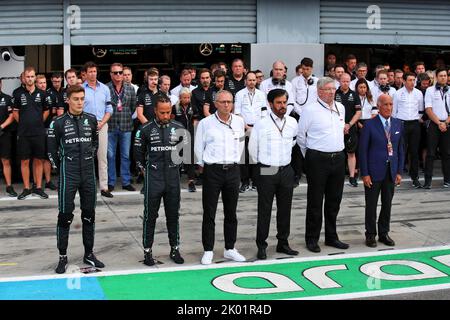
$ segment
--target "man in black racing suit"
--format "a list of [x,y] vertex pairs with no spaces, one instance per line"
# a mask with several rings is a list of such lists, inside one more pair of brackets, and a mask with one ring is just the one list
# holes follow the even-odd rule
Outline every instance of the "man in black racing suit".
[[104,264],[98,260],[93,253],[95,225],[96,187],[95,165],[94,158],[98,145],[98,133],[96,116],[83,112],[84,99],[85,93],[83,88],[79,85],[70,87],[67,91],[69,108],[67,112],[57,118],[50,124],[47,137],[48,147],[48,157],[53,167],[59,169],[58,206],[59,210],[57,229],[57,245],[60,255],[59,262],[55,272],[60,274],[65,272],[67,267],[67,251],[70,226],[74,217],[73,212],[75,207],[74,198],[78,189],[80,196],[83,244],[85,249],[84,262],[95,267],[103,268]]
[[[144,258],[144,264],[152,267],[155,263],[152,254],[152,247],[154,240],[155,225],[162,197],[163,198],[170,246],[171,246],[170,257],[175,263],[180,264],[185,263],[179,252],[179,220],[180,198],[180,176],[179,167],[182,161],[180,155],[181,149],[189,146],[188,134],[181,123],[171,120],[172,107],[169,98],[160,93],[155,99],[155,119],[146,123],[137,131],[134,144],[135,157],[138,168],[143,171],[145,176],[143,236]],[[182,154],[188,156],[189,152],[185,150]]]

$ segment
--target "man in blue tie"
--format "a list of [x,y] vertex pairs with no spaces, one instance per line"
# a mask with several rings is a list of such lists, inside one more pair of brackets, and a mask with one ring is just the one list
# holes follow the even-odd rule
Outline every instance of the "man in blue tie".
[[378,222],[378,240],[388,246],[394,246],[395,242],[388,236],[392,201],[394,193],[395,185],[399,185],[402,179],[401,174],[403,170],[404,160],[403,125],[402,121],[391,117],[393,106],[392,98],[388,94],[383,94],[379,96],[377,103],[379,111],[379,115],[366,122],[362,131],[360,139],[359,154],[360,167],[365,189],[365,198],[366,206],[365,211],[366,245],[369,247],[377,247],[375,237],[377,233],[377,226],[376,224],[378,199],[381,191],[381,210]]

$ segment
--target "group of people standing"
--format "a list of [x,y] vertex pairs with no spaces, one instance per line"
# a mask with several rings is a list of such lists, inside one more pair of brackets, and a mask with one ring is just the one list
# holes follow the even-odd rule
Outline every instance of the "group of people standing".
[[[313,59],[303,58],[298,68],[298,75],[291,82],[286,79],[286,65],[281,61],[274,61],[270,78],[263,80],[260,71],[247,71],[242,60],[234,59],[229,74],[224,65],[216,64],[213,73],[207,68],[198,71],[198,86],[194,86],[195,70],[185,69],[180,73],[180,85],[170,90],[170,79],[153,67],[146,71],[144,85],[140,88],[131,83],[131,70],[118,62],[110,66],[111,81],[106,86],[97,80],[97,65],[88,62],[84,67],[85,79],[81,84],[76,83],[76,71],[71,69],[64,73],[68,86],[53,93],[35,88],[36,76],[33,68],[26,68],[23,74],[24,84],[14,92],[13,99],[2,108],[1,133],[16,120],[19,126],[19,149],[28,154],[23,156],[24,161],[34,158],[43,161],[41,165],[33,162],[34,191],[29,187],[29,162],[21,163],[25,189],[19,198],[24,198],[33,192],[45,197],[39,179],[43,174],[44,158],[59,172],[58,194],[59,208],[57,234],[60,259],[55,272],[63,274],[67,265],[68,234],[73,217],[75,192],[80,192],[85,252],[84,261],[96,267],[105,266],[93,254],[95,220],[96,184],[94,158],[98,160],[99,184],[102,196],[111,197],[116,183],[116,151],[120,144],[120,174],[123,188],[132,192],[129,151],[133,149],[137,170],[144,176],[144,211],[143,232],[144,264],[151,266],[155,264],[152,252],[156,219],[163,198],[170,244],[170,258],[176,263],[184,263],[179,247],[180,165],[188,173],[188,191],[196,192],[196,181],[202,183],[202,240],[204,252],[200,263],[207,265],[212,263],[215,238],[215,218],[220,194],[224,205],[224,258],[242,263],[246,258],[235,248],[238,221],[236,213],[239,194],[251,189],[258,192],[256,242],[258,259],[266,259],[273,199],[277,202],[277,252],[297,256],[298,251],[291,248],[289,241],[293,191],[304,172],[308,183],[305,240],[307,249],[316,253],[321,251],[319,241],[323,218],[325,222],[325,245],[345,250],[350,246],[339,239],[336,228],[347,168],[350,185],[357,186],[357,174],[361,175],[366,195],[366,246],[375,247],[377,233],[380,242],[392,247],[395,243],[389,236],[390,211],[395,185],[400,184],[406,156],[409,160],[409,171],[415,188],[419,188],[417,130],[424,111],[429,116],[424,188],[431,188],[433,162],[438,146],[443,160],[444,187],[450,186],[448,131],[450,120],[447,70],[436,69],[437,84],[426,89],[425,96],[415,87],[417,80],[416,73],[404,73],[402,87],[397,91],[387,84],[388,72],[384,67],[378,69],[374,82],[366,81],[367,65],[334,66],[334,77],[313,77]],[[382,206],[377,230],[377,203],[381,192]],[[49,124],[46,135],[45,122],[51,110],[56,116]]]

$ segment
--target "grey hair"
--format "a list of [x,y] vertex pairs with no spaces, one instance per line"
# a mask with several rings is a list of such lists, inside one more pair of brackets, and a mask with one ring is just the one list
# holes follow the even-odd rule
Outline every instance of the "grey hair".
[[334,80],[332,78],[328,77],[323,77],[319,79],[317,84],[317,88],[320,89],[321,89],[326,85],[330,83],[333,83],[334,85]]
[[182,87],[179,92],[179,96],[180,98],[182,94],[187,94],[191,95],[192,94],[189,88],[185,87]]
[[166,75],[161,75],[159,79],[162,84],[163,79],[164,80],[168,80],[171,81],[170,77]]
[[234,98],[231,92],[227,90],[219,90],[216,94],[214,98],[214,102],[217,101],[219,95],[225,94],[229,94],[232,98],[233,102],[234,100]]
[[283,61],[279,60],[277,60],[273,63],[272,68],[274,68],[277,63],[278,65],[278,63],[283,65],[283,67],[286,67],[286,65]]

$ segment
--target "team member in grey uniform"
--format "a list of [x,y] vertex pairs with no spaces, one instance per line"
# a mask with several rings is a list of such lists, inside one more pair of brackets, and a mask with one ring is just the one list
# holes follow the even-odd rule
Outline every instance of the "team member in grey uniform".
[[185,263],[179,252],[179,220],[180,198],[180,178],[179,167],[181,163],[180,153],[183,146],[189,146],[189,141],[187,133],[182,124],[171,120],[172,107],[170,100],[166,95],[161,93],[154,97],[154,108],[155,118],[145,124],[137,131],[134,144],[136,164],[145,173],[143,237],[144,257],[144,264],[152,267],[155,263],[152,253],[156,220],[158,216],[161,201],[163,197],[170,247],[171,245],[170,257],[175,263],[180,264]]
[[225,243],[224,258],[241,262],[246,260],[234,247],[237,234],[237,221],[236,210],[239,194],[240,173],[239,164],[244,146],[244,121],[241,117],[231,114],[233,107],[233,95],[229,92],[224,90],[217,93],[215,103],[217,111],[213,114],[201,120],[198,125],[194,143],[195,153],[199,166],[203,167],[204,178],[202,198],[203,207],[202,238],[204,253],[200,263],[208,265],[212,263],[215,237],[215,218],[219,196],[221,192],[224,208],[224,233]]
[[55,271],[60,274],[65,272],[67,264],[67,251],[70,226],[74,217],[73,212],[75,207],[74,200],[77,190],[80,195],[83,243],[85,251],[83,262],[102,269],[105,265],[97,259],[93,253],[95,224],[96,188],[95,164],[94,160],[98,145],[98,125],[95,116],[83,111],[85,92],[83,87],[77,85],[68,88],[67,93],[69,108],[68,112],[57,118],[50,124],[47,138],[49,159],[55,169],[59,168],[60,173],[59,177],[58,204],[59,211],[57,229],[57,244],[60,255],[59,263]]

